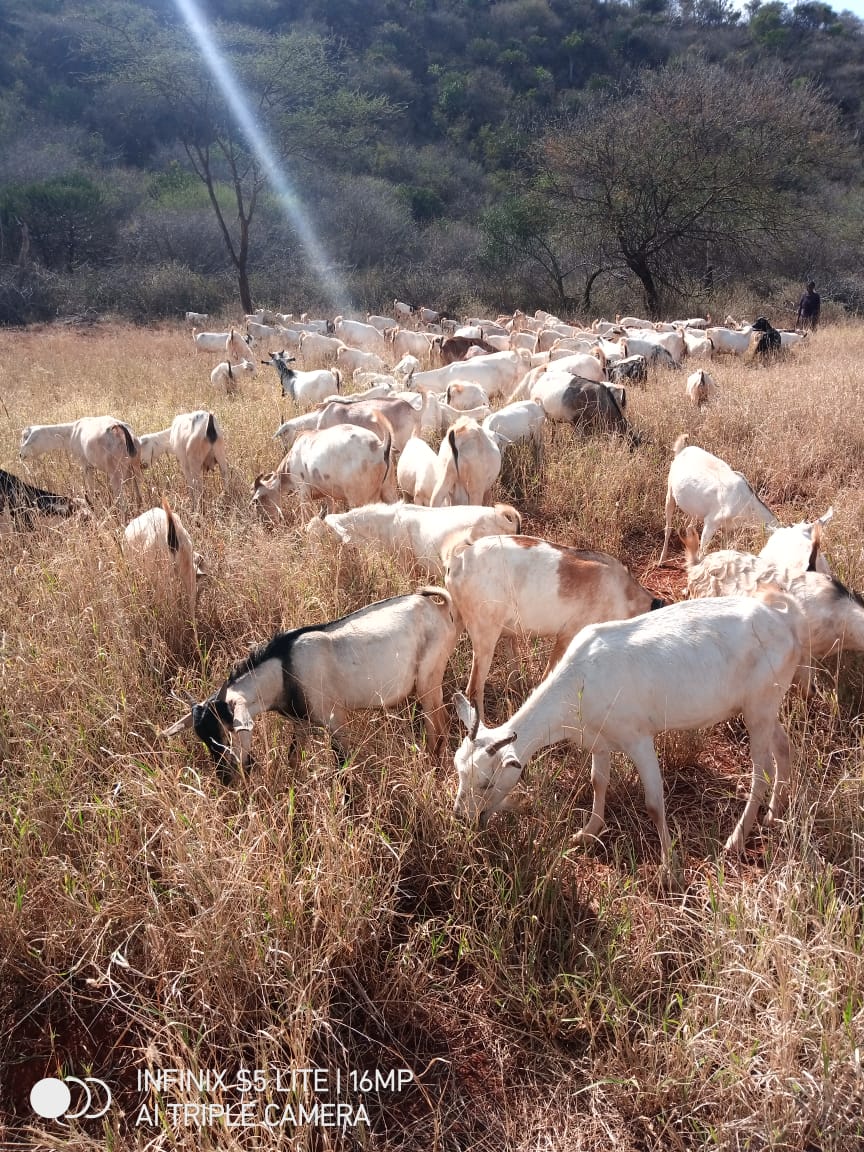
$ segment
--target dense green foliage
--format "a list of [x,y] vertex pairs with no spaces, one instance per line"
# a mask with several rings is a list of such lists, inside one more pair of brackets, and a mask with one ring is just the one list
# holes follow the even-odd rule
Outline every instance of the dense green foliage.
[[[241,299],[319,308],[381,306],[395,294],[455,309],[475,300],[496,304],[551,305],[559,310],[625,298],[654,307],[694,291],[710,265],[714,285],[745,284],[757,265],[761,289],[815,274],[827,295],[858,304],[863,294],[854,259],[861,237],[858,136],[864,124],[864,25],[822,3],[750,3],[744,17],[726,1],[473,0],[216,0],[198,5],[276,162],[250,147],[250,134],[216,83],[176,4],[167,0],[35,1],[26,7],[0,0],[0,323],[105,307],[144,318]],[[675,192],[692,173],[736,192],[680,230],[693,202]],[[619,192],[628,226],[585,191],[614,146],[617,160],[603,178]],[[664,114],[644,132],[640,104],[650,90]],[[318,236],[318,250],[303,243],[304,220]]]

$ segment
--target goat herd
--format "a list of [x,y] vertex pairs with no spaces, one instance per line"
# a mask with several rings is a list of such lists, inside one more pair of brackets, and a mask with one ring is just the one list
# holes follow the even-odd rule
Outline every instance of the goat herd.
[[[288,451],[274,472],[255,478],[251,504],[270,522],[284,522],[294,493],[310,536],[338,545],[370,545],[400,555],[445,585],[379,601],[335,621],[282,632],[237,664],[220,688],[165,731],[167,737],[190,728],[208,746],[223,781],[251,765],[253,718],[266,710],[327,728],[337,749],[351,710],[390,707],[415,694],[423,710],[430,753],[441,754],[449,731],[442,679],[463,629],[474,650],[467,691],[453,699],[467,734],[455,754],[458,783],[455,814],[481,823],[508,806],[527,760],[542,747],[568,739],[592,753],[593,808],[578,840],[594,839],[602,829],[612,751],[624,752],[636,765],[668,870],[671,847],[654,736],[665,730],[703,728],[742,712],[750,737],[752,780],[749,799],[725,847],[741,851],[771,781],[767,821],[780,817],[789,796],[790,749],[778,712],[793,679],[808,687],[810,662],[841,646],[864,650],[864,606],[831,575],[819,546],[831,514],[784,529],[739,473],[681,436],[670,466],[662,563],[667,557],[676,505],[692,520],[685,542],[690,600],[667,605],[642,587],[616,558],[523,535],[521,514],[509,504],[487,504],[509,445],[528,440],[541,454],[547,419],[622,435],[634,449],[641,439],[626,417],[626,382],[644,381],[652,368],[720,355],[771,356],[804,336],[777,332],[766,323],[717,327],[702,318],[657,325],[633,316],[578,329],[546,314],[468,320],[462,327],[394,301],[394,315],[324,322],[263,313],[247,318],[247,332],[197,332],[207,317],[188,312],[196,350],[226,354],[210,375],[214,385],[236,395],[257,371],[252,349],[281,344],[266,360],[300,413],[275,431]],[[126,422],[107,416],[23,429],[21,459],[63,449],[90,471],[103,471],[122,510],[131,485],[140,503],[139,472],[166,451],[177,457],[197,512],[206,469],[218,467],[227,480],[225,440],[213,412],[180,413],[168,429],[137,437]],[[554,642],[542,682],[505,724],[485,727],[484,687],[501,636],[549,637]],[[125,549],[142,563],[167,564],[186,591],[193,624],[201,562],[185,527],[167,502],[134,518],[125,528]],[[39,514],[87,514],[86,504],[36,487],[0,471],[0,530],[30,528]],[[703,555],[716,530],[741,519],[762,522],[772,534],[759,557],[728,551]],[[709,403],[714,382],[702,367],[686,383],[694,405]],[[349,373],[357,392],[341,393]],[[441,437],[436,452],[424,437]],[[691,525],[703,521],[701,542]]]

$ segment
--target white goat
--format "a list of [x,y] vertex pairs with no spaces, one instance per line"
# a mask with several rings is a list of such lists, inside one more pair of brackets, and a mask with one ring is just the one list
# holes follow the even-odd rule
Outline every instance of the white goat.
[[204,409],[177,415],[169,428],[140,437],[142,466],[149,466],[162,455],[169,452],[177,458],[192,499],[193,507],[197,508],[203,493],[204,473],[218,466],[224,491],[228,489],[229,476],[224,437],[214,414]]
[[[807,641],[795,679],[807,693],[811,683],[811,660],[823,660],[833,652],[864,651],[864,601],[827,572],[817,569],[817,559],[812,554],[805,568],[801,566],[803,556],[787,555],[778,562],[731,550],[714,551],[698,561],[698,538],[692,530],[683,536],[687,565],[688,593],[691,598],[731,595],[751,595],[770,584],[788,590],[802,610],[807,627]],[[816,522],[813,535],[813,552],[819,548],[821,526]],[[783,561],[792,559],[790,567]]]
[[129,425],[111,416],[85,417],[70,423],[28,426],[22,432],[19,454],[21,459],[37,457],[48,452],[61,450],[67,452],[85,468],[85,489],[94,470],[106,472],[114,499],[121,497],[123,484],[131,477],[137,502],[141,500],[139,482],[141,464],[140,445]]
[[229,362],[234,363],[246,362],[246,355],[251,345],[251,336],[244,337],[232,327],[225,343],[225,353]]
[[666,822],[662,780],[653,741],[659,731],[704,729],[742,711],[749,735],[753,766],[750,795],[741,818],[726,843],[726,849],[741,853],[770,779],[774,781],[766,822],[771,823],[781,815],[788,800],[790,754],[788,738],[777,715],[799,661],[806,631],[800,610],[790,596],[773,590],[753,599],[735,597],[678,603],[631,620],[592,625],[578,633],[553,671],[508,722],[495,729],[480,728],[477,712],[461,694],[456,697],[457,712],[470,733],[455,754],[459,783],[455,815],[484,821],[503,808],[532,753],[566,739],[592,751],[593,812],[576,839],[582,843],[597,837],[603,827],[611,751],[623,752],[633,760],[643,784],[646,806],[659,834],[664,870],[671,867],[671,840]]
[[496,504],[493,508],[465,506],[446,508],[431,508],[401,504],[375,504],[355,509],[344,514],[324,515],[313,518],[307,526],[307,531],[331,546],[335,540],[344,545],[378,545],[392,554],[405,554],[429,574],[443,575],[442,549],[453,544],[458,534],[475,539],[487,535],[512,534],[521,531],[522,519],[516,509],[507,504]]
[[438,478],[430,499],[430,507],[440,507],[446,503],[476,505],[484,504],[501,471],[501,455],[497,443],[476,421],[464,415],[451,427],[442,441],[438,454]]
[[438,478],[438,455],[424,440],[415,435],[410,438],[400,454],[397,467],[397,482],[399,487],[414,504],[428,507]]
[[186,322],[195,326],[206,322],[209,318],[209,314],[204,314],[193,311],[185,311],[185,318]]
[[136,566],[147,570],[148,576],[158,578],[159,568],[168,562],[172,571],[180,581],[187,595],[191,617],[194,623],[196,617],[197,595],[197,578],[205,574],[200,557],[195,551],[190,537],[179,517],[170,507],[166,499],[160,507],[154,507],[135,518],[126,527],[124,533],[124,553],[128,561],[134,561]]
[[244,359],[234,365],[230,360],[221,362],[212,370],[210,376],[211,384],[215,387],[224,388],[227,395],[236,395],[239,386],[238,382],[241,377],[254,377],[257,372],[257,368],[253,361]]
[[479,407],[489,407],[490,401],[488,394],[480,385],[464,382],[455,382],[448,385],[444,394],[445,402],[453,408],[463,412]]
[[510,404],[491,414],[483,420],[482,426],[487,433],[495,437],[499,448],[526,440],[531,440],[538,450],[542,449],[543,441],[543,429],[545,422],[545,412],[542,404],[533,400],[527,400]]
[[332,392],[340,393],[342,382],[342,373],[337,369],[322,369],[303,372],[289,367],[295,358],[289,356],[282,350],[261,363],[275,368],[279,377],[282,395],[290,397],[299,407],[307,409],[321,403]]
[[759,554],[759,558],[773,564],[783,573],[786,580],[805,571],[815,570],[831,576],[831,570],[821,550],[821,533],[833,517],[833,506],[823,516],[812,522],[803,521],[791,526],[776,529]]
[[473,653],[467,696],[478,710],[481,722],[485,720],[484,687],[500,635],[555,637],[543,678],[547,677],[576,633],[588,624],[628,618],[666,605],[637,583],[623,564],[606,554],[569,548],[531,536],[488,536],[470,545],[458,542],[446,559],[445,583],[471,638]]
[[[196,353],[201,351],[226,353],[226,345],[231,335],[231,331],[219,332],[199,332],[193,328],[193,339]],[[247,350],[254,346],[254,339],[250,336],[241,341],[247,346]]]
[[684,433],[674,444],[674,458],[670,467],[665,508],[666,525],[663,549],[659,561],[661,565],[666,559],[673,529],[672,522],[676,505],[693,521],[704,520],[700,549],[703,554],[717,530],[735,520],[765,523],[770,527],[778,527],[779,523],[773,513],[757,497],[744,477],[721,459],[696,446],[685,447],[688,436]]
[[415,694],[423,710],[429,750],[435,755],[443,746],[448,728],[442,690],[443,675],[462,628],[446,590],[422,587],[417,593],[376,602],[336,621],[280,633],[239,663],[217,691],[162,734],[169,737],[191,727],[211,752],[222,779],[230,780],[237,765],[245,769],[250,766],[253,719],[269,709],[292,721],[306,721],[328,729],[342,758],[345,754],[337,742],[351,710],[391,708]]
[[689,376],[686,383],[686,393],[693,407],[700,408],[706,404],[713,392],[714,384],[713,378],[700,368]]

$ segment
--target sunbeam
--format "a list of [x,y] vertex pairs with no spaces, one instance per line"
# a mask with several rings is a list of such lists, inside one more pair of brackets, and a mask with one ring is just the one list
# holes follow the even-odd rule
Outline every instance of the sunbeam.
[[176,5],[196,43],[208,68],[213,76],[244,135],[267,176],[289,222],[296,232],[307,257],[337,311],[349,311],[350,303],[345,285],[333,272],[330,261],[317,237],[299,198],[289,183],[265,134],[259,126],[250,110],[249,104],[227,61],[221,52],[194,0],[175,0]]

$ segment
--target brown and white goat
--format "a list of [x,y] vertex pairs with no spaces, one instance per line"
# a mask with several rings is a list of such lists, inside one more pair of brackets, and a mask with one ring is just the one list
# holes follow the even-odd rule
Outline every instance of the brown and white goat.
[[485,683],[500,636],[549,636],[555,640],[543,677],[548,676],[577,632],[589,624],[632,617],[665,605],[643,588],[617,559],[602,553],[578,550],[528,536],[488,536],[468,545],[458,541],[446,559],[445,582],[472,641],[473,655],[467,694],[483,721]]

